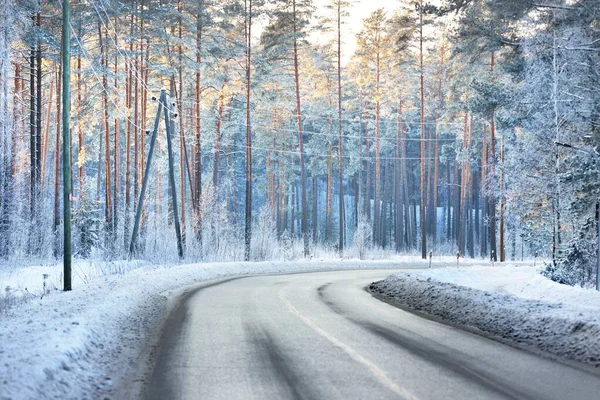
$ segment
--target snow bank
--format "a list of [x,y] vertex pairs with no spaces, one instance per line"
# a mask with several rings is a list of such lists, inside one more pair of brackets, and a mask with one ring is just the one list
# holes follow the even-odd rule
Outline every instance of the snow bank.
[[[152,344],[168,311],[169,301],[178,297],[183,287],[221,278],[251,275],[352,269],[399,268],[427,267],[427,263],[415,258],[399,258],[385,261],[335,260],[317,260],[287,263],[277,262],[251,263],[219,263],[156,267],[141,262],[127,263],[77,263],[73,269],[74,291],[61,293],[62,270],[60,265],[52,265],[0,271],[0,287],[6,291],[0,297],[16,299],[10,306],[0,310],[0,398],[30,399],[35,398],[75,399],[92,398],[133,398],[143,383],[143,373],[151,359]],[[453,265],[453,258],[434,258],[434,265]],[[46,293],[42,290],[46,281]]]
[[600,367],[600,292],[560,285],[541,276],[538,269],[530,267],[503,266],[450,269],[438,269],[415,273],[403,273],[395,274],[382,281],[374,283],[369,287],[372,293],[398,305],[406,307],[513,342],[523,346],[562,358]]

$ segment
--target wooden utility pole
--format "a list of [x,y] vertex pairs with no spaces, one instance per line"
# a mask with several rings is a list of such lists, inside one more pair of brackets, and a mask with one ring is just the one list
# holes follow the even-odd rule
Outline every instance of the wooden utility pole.
[[64,290],[69,292],[72,288],[71,279],[71,167],[70,162],[71,158],[70,137],[70,7],[69,0],[63,0],[63,21],[62,40],[63,46],[62,57],[62,80],[63,84],[62,99],[63,104],[62,111],[63,143],[63,203],[64,247],[63,270]]
[[177,239],[178,253],[180,259],[184,257],[184,253],[177,202],[177,192],[175,184],[174,163],[173,159],[172,134],[170,123],[169,109],[167,105],[166,94],[165,90],[162,90],[159,101],[147,159],[139,199],[136,206],[136,212],[132,236],[129,248],[129,258],[133,257],[137,249],[137,240],[145,197],[149,176],[150,168],[156,143],[159,121],[160,123],[161,112],[164,112],[165,126],[168,150],[170,191],[172,199],[173,216]]
[[[174,125],[171,121],[170,111],[166,101],[166,94],[163,94],[163,108],[167,141],[168,158],[169,168],[169,177],[171,192],[171,196],[173,211],[173,216],[177,239],[178,253],[180,260],[184,257],[183,237],[180,223],[177,196],[177,192],[174,169],[174,163],[172,137]],[[171,79],[171,98],[174,98],[174,83]],[[185,171],[180,171],[182,175]],[[144,173],[147,174],[148,170]]]

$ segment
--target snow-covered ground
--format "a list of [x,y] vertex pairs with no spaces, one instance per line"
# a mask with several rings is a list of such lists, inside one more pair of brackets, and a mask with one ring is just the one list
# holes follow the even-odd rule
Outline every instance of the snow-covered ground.
[[373,293],[388,299],[392,303],[422,312],[452,323],[471,328],[475,331],[549,355],[600,367],[600,292],[567,286],[556,283],[540,275],[539,268],[524,266],[499,266],[491,267],[444,268],[412,273],[397,273],[380,282],[375,283],[369,288]]
[[[183,288],[204,282],[236,276],[350,269],[401,268],[427,267],[428,263],[416,257],[401,257],[383,261],[335,260],[316,260],[293,262],[233,263],[215,263],[169,266],[156,266],[142,262],[75,262],[73,269],[73,292],[62,292],[62,268],[61,264],[22,268],[0,268],[0,350],[0,398],[24,399],[43,398],[69,399],[98,398],[131,398],[142,384],[143,374],[151,358],[152,342],[159,332],[161,324],[175,300],[183,293]],[[454,266],[455,258],[433,258],[433,266]]]

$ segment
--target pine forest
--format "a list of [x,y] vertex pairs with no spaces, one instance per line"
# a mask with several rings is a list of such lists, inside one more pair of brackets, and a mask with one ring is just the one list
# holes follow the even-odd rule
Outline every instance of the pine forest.
[[[389,5],[362,17],[359,27],[349,17],[353,0],[72,0],[69,43],[62,43],[62,0],[3,0],[0,14],[0,263],[57,259],[63,254],[63,167],[71,170],[72,251],[75,258],[108,260],[141,259],[171,262],[284,260],[322,256],[368,258],[400,253],[422,257],[453,255],[501,262],[540,255],[548,259],[544,274],[558,282],[591,288],[596,278],[600,200],[600,0],[390,0]],[[70,143],[62,143],[62,60],[65,49],[70,51]]]

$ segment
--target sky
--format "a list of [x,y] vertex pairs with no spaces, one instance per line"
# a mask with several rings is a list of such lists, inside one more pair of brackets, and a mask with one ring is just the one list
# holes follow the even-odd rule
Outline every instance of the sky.
[[[350,15],[347,20],[346,26],[342,28],[343,30],[343,38],[344,46],[341,51],[344,65],[349,59],[356,47],[356,35],[361,29],[363,24],[363,20],[369,16],[373,12],[380,8],[384,8],[388,11],[388,15],[391,15],[392,11],[399,6],[399,1],[395,0],[357,0],[350,11]],[[324,8],[331,0],[313,0],[316,7],[316,13],[320,15],[326,12]]]

